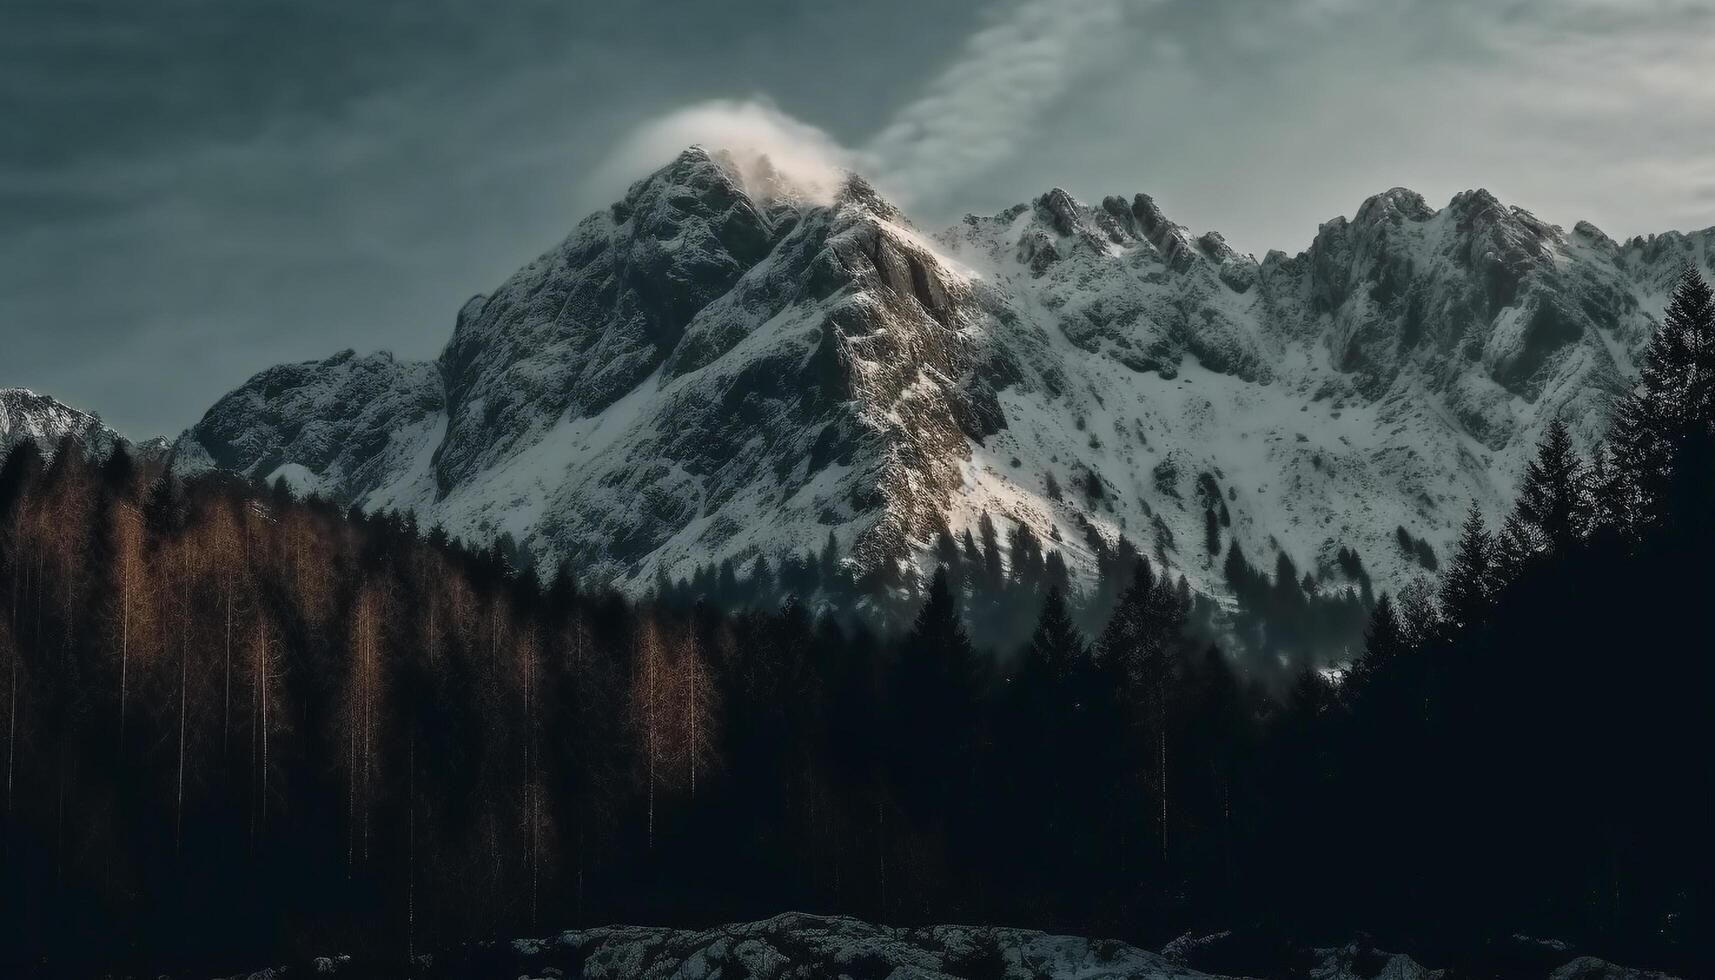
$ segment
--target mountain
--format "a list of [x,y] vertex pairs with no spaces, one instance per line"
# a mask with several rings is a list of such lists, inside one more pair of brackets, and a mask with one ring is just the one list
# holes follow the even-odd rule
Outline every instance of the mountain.
[[[51,451],[68,437],[74,439],[92,453],[103,455],[125,439],[94,416],[70,407],[51,397],[21,388],[0,388],[0,458],[4,458],[14,445],[26,438]],[[165,452],[165,445],[161,443],[156,452]]]
[[706,562],[819,549],[829,537],[862,568],[924,555],[940,527],[963,531],[988,513],[1002,526],[1027,525],[1081,572],[1122,533],[1210,593],[1224,590],[1209,534],[1267,568],[1278,551],[1321,578],[1338,575],[1337,553],[1352,546],[1384,586],[1398,585],[1433,562],[1398,533],[1445,553],[1469,500],[1498,511],[1548,421],[1565,416],[1585,445],[1598,437],[1682,266],[1711,267],[1715,230],[1615,242],[1584,222],[1568,232],[1475,190],[1437,210],[1412,191],[1396,188],[1321,226],[1306,252],[1255,259],[1170,221],[1147,194],[1084,204],[1062,191],[928,235],[856,175],[829,201],[800,190],[766,164],[692,147],[506,282],[460,309],[451,340],[433,363],[354,353],[266,370],[221,400],[174,445],[174,466],[183,474],[217,466],[374,509],[408,508],[472,541],[508,534],[541,560],[564,560],[636,590]]

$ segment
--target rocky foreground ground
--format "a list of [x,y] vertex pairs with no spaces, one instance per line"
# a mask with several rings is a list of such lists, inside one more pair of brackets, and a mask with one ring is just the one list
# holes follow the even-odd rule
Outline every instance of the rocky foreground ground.
[[337,956],[239,975],[233,980],[281,980],[313,976],[344,978],[418,977],[469,980],[803,980],[1183,980],[1245,976],[1289,977],[1310,980],[1458,980],[1470,976],[1538,976],[1556,980],[1672,980],[1665,974],[1622,967],[1548,943],[1521,940],[1500,973],[1429,969],[1405,955],[1382,952],[1357,944],[1339,948],[1277,950],[1265,955],[1273,964],[1255,963],[1256,948],[1236,949],[1226,934],[1181,938],[1157,954],[1118,941],[1054,935],[1023,929],[949,925],[913,928],[886,927],[848,918],[788,913],[765,920],[695,931],[656,927],[614,926],[564,932],[554,937],[475,946],[417,957],[413,964],[378,965]]

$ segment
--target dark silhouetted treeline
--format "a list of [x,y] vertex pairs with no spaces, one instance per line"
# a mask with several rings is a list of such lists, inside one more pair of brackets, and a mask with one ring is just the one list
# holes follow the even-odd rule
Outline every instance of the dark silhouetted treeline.
[[1708,975],[1715,938],[1715,594],[1715,304],[1704,281],[1687,272],[1645,357],[1641,385],[1621,403],[1610,439],[1585,460],[1573,452],[1565,426],[1555,423],[1528,467],[1515,508],[1496,531],[1472,510],[1434,598],[1383,599],[1371,621],[1365,652],[1337,692],[1306,681],[1291,710],[1305,727],[1304,746],[1284,751],[1279,777],[1298,781],[1305,791],[1277,794],[1274,855],[1304,858],[1296,875],[1316,890],[1278,908],[1301,923],[1324,919],[1379,923],[1419,943],[1468,942],[1507,929],[1595,945],[1642,962],[1663,961],[1693,975]]
[[[1457,959],[1515,931],[1566,940],[1619,958],[1691,969],[1707,965],[1711,921],[1715,646],[1715,307],[1700,279],[1687,275],[1607,446],[1585,461],[1557,424],[1530,466],[1515,510],[1496,532],[1473,511],[1436,589],[1374,599],[1355,553],[1344,572],[1360,589],[1321,588],[1286,561],[1266,576],[1232,548],[1225,566],[1242,608],[1230,619],[1126,545],[1102,546],[1100,580],[1075,598],[1059,558],[1016,532],[1003,549],[991,526],[937,542],[940,569],[929,582],[835,587],[897,603],[898,631],[870,631],[871,615],[818,615],[792,598],[737,611],[739,572],[722,568],[639,603],[514,571],[505,546],[474,552],[399,515],[365,515],[220,478],[182,482],[137,471],[122,451],[104,459],[21,446],[0,465],[0,758],[0,962],[232,968],[285,956],[341,951],[397,960],[468,937],[510,937],[611,920],[697,925],[795,910],[844,912],[882,921],[989,920],[1160,943],[1187,929],[1240,927],[1312,941],[1345,942],[1358,930],[1431,959]],[[762,569],[779,594],[826,593],[851,576],[830,554]],[[1342,681],[1310,667],[1313,647],[1367,619],[1363,653]],[[1245,628],[1272,663],[1302,667],[1289,685],[1225,656],[1209,637]],[[989,649],[1016,627],[1029,642]]]
[[[1174,583],[1187,609],[1186,631],[1203,642],[1220,644],[1248,673],[1284,686],[1299,670],[1349,661],[1359,651],[1375,600],[1368,572],[1356,551],[1342,546],[1330,568],[1300,573],[1289,556],[1278,554],[1272,575],[1250,565],[1236,541],[1227,550],[1223,571],[1234,601],[1228,608],[1192,590],[1182,574]],[[1108,621],[1144,555],[1123,532],[1111,542],[1086,520],[1082,540],[1093,561],[1094,578],[1087,588],[1076,588],[1057,542],[1045,542],[1026,525],[1013,523],[1003,540],[990,514],[981,514],[974,531],[939,531],[932,546],[936,567],[943,570],[973,643],[987,650],[1011,653],[1030,637],[1049,593],[1059,591],[1075,624],[1088,633],[1098,633]],[[860,575],[841,559],[832,535],[818,551],[753,558],[742,567],[730,560],[702,565],[688,578],[657,577],[650,594],[668,607],[683,610],[700,601],[730,612],[775,609],[792,597],[835,613],[841,623],[891,635],[910,627],[928,588],[913,566],[884,563]],[[520,550],[516,564],[528,564],[528,553]]]
[[1137,559],[1092,647],[1063,600],[1064,569],[1044,556],[1041,624],[1025,652],[978,650],[965,630],[970,588],[940,572],[922,589],[908,629],[882,636],[796,603],[731,614],[696,598],[638,603],[513,571],[503,546],[475,553],[398,515],[364,515],[216,476],[187,482],[137,471],[123,451],[98,461],[69,446],[47,458],[25,443],[0,465],[0,673],[4,683],[4,784],[0,935],[5,960],[234,967],[276,955],[345,950],[398,957],[470,936],[505,936],[606,920],[699,923],[795,908],[843,910],[885,920],[982,918],[1123,928],[1143,915],[1179,916],[1189,907],[1185,872],[1236,810],[1226,744],[1265,707],[1213,652],[1184,639],[1190,593]]

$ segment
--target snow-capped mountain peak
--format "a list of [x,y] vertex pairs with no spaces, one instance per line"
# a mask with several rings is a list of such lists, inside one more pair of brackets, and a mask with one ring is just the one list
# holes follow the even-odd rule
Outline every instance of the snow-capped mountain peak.
[[103,454],[124,439],[95,416],[71,407],[51,397],[23,388],[0,388],[0,458],[4,458],[14,445],[28,438],[44,451],[53,452],[69,437],[92,453]]
[[932,235],[917,228],[858,175],[848,175],[829,193],[796,187],[766,163],[692,147],[458,315],[450,343],[432,364],[353,354],[267,370],[219,402],[176,446],[180,470],[220,466],[375,508],[407,507],[471,540],[509,534],[545,560],[572,559],[590,574],[642,589],[660,573],[683,576],[700,563],[818,549],[829,538],[863,567],[923,556],[939,529],[963,530],[982,516],[1031,529],[1079,570],[1122,533],[1206,591],[1222,591],[1216,550],[1237,539],[1254,561],[1282,550],[1301,568],[1331,574],[1340,548],[1355,547],[1385,586],[1422,570],[1423,555],[1398,548],[1397,528],[1443,549],[1470,499],[1498,510],[1521,463],[1551,418],[1568,417],[1586,442],[1599,434],[1680,265],[1708,262],[1715,232],[1615,243],[1583,223],[1570,235],[1479,190],[1462,193],[1440,210],[1403,187],[1369,197],[1351,217],[1324,222],[1305,252],[1254,258],[1172,221],[1147,193],[1083,203],[1061,189]]

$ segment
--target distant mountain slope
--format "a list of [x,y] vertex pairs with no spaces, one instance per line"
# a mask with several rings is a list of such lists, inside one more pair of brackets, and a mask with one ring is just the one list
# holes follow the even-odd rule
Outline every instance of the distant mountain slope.
[[351,354],[267,370],[216,404],[174,447],[181,472],[218,466],[374,508],[410,508],[470,540],[510,534],[543,560],[572,559],[592,574],[643,589],[659,570],[685,576],[699,563],[818,548],[830,536],[863,567],[923,555],[940,526],[963,530],[987,511],[1006,527],[1025,524],[1087,571],[1096,542],[1125,534],[1206,591],[1221,592],[1219,548],[1236,539],[1256,564],[1283,550],[1302,569],[1333,576],[1338,549],[1355,546],[1385,586],[1405,581],[1423,559],[1399,547],[1398,527],[1444,551],[1469,499],[1499,509],[1525,456],[1552,417],[1567,416],[1586,443],[1598,435],[1680,267],[1711,264],[1715,230],[1616,243],[1584,223],[1567,233],[1475,190],[1439,209],[1398,188],[1321,227],[1308,251],[1256,260],[1170,222],[1146,194],[1085,205],[1060,192],[926,236],[857,176],[830,202],[809,200],[765,167],[745,177],[729,157],[692,148],[459,315],[450,344],[433,364]]
[[94,416],[70,407],[51,397],[21,388],[0,388],[0,459],[17,443],[28,438],[46,450],[53,450],[68,436],[87,447],[93,453],[104,454],[124,439]]

